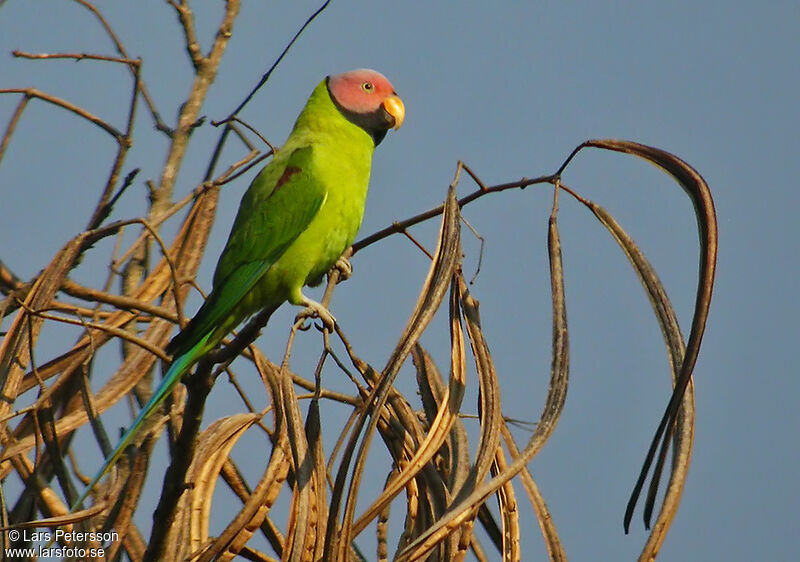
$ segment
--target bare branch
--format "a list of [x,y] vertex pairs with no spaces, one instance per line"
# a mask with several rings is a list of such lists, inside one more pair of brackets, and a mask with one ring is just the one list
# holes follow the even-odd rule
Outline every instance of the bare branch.
[[204,58],[197,38],[192,11],[188,4],[185,0],[175,1],[177,0],[168,0],[168,2],[175,10],[184,33],[186,48],[195,71],[199,72],[204,61]]
[[[125,59],[130,60],[130,58],[118,37],[99,10],[92,4],[85,0],[73,0],[77,3],[89,10],[95,17],[104,29],[114,45],[118,53]],[[161,131],[169,135],[173,134],[171,130],[161,119],[160,114],[157,110],[144,82],[140,80],[138,84],[146,104],[155,123],[156,129]],[[130,69],[134,72],[133,68]]]
[[138,59],[132,59],[85,53],[31,53],[15,50],[11,52],[14,57],[36,60],[46,60],[69,59],[73,59],[77,61],[88,60],[94,60],[112,62],[125,64],[133,66],[139,66],[142,62]]
[[21,94],[30,99],[34,98],[39,99],[65,109],[96,125],[109,134],[117,141],[123,137],[122,133],[106,122],[84,109],[63,99],[50,95],[33,88],[6,88],[0,90],[0,94]]
[[24,96],[19,102],[10,120],[2,139],[0,142],[0,162],[1,162],[17,124],[24,110],[31,98],[28,96]]
[[[393,234],[401,233],[410,227],[440,215],[445,207],[442,205],[401,221],[394,221],[392,225],[363,238],[353,244],[353,254]],[[462,207],[486,195],[513,189],[524,189],[529,186],[545,183],[553,184],[558,179],[559,175],[555,174],[529,179],[524,178],[518,181],[500,184],[489,187],[482,186],[479,182],[480,189],[458,200],[458,205]]]

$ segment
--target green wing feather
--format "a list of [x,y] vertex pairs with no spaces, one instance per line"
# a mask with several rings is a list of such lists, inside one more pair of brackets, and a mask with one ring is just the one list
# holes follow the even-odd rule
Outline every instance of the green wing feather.
[[[275,160],[263,170],[251,185],[242,202],[228,242],[218,265],[211,295],[192,320],[170,343],[166,350],[173,353],[174,359],[162,382],[90,482],[81,496],[71,507],[71,512],[79,508],[97,482],[109,471],[136,436],[146,420],[166,398],[188,370],[251,312],[250,307],[239,305],[244,298],[306,228],[319,212],[327,197],[324,185],[315,179],[312,168],[313,147],[295,149],[284,162]],[[272,302],[257,303],[258,308],[275,308],[287,299],[282,295],[275,295]]]
[[[315,179],[312,168],[313,147],[303,147],[293,151],[284,164],[275,161],[277,170],[268,167],[256,178],[243,199],[227,244],[217,265],[212,293],[190,323],[167,346],[167,353],[180,353],[210,332],[222,332],[213,346],[252,311],[236,314],[237,306],[286,250],[308,226],[320,210],[327,196],[325,186]],[[262,308],[280,305],[287,298],[277,295],[274,303],[260,303]]]

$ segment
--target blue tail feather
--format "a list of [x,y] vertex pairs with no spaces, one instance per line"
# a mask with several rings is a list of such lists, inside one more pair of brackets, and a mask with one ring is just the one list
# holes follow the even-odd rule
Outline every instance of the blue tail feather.
[[112,452],[106,459],[101,467],[81,495],[70,508],[70,513],[80,508],[92,489],[107,472],[111,469],[134,439],[144,423],[166,398],[182,377],[200,358],[208,350],[206,346],[211,333],[208,333],[188,350],[174,359],[163,380],[150,399],[141,410],[132,424],[122,437]]

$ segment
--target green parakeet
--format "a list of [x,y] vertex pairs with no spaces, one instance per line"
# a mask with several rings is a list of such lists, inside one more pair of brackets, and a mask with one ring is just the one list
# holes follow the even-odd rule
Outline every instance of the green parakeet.
[[190,368],[247,317],[261,310],[273,311],[286,301],[309,308],[328,325],[334,320],[324,306],[301,293],[304,286],[318,284],[354,239],[362,221],[374,149],[383,139],[389,129],[401,127],[404,119],[404,106],[388,79],[373,70],[361,69],[327,77],[314,89],[285,144],[254,180],[244,195],[226,245],[217,265],[211,294],[192,320],[166,347],[174,359],[162,382],[73,507],[79,508],[91,489],[114,464],[132,441],[145,420],[154,412]]

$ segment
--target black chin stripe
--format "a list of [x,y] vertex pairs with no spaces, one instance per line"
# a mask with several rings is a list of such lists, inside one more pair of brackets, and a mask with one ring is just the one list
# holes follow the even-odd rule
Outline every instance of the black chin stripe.
[[375,146],[379,145],[386,135],[386,133],[395,125],[394,118],[381,106],[375,111],[367,113],[358,113],[349,110],[340,105],[330,91],[329,82],[329,76],[326,80],[329,96],[339,111],[347,120],[361,128],[370,135],[374,142]]

